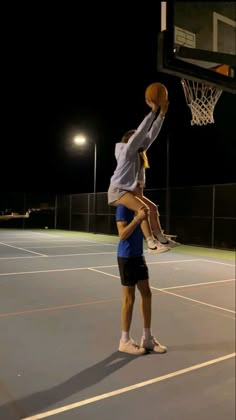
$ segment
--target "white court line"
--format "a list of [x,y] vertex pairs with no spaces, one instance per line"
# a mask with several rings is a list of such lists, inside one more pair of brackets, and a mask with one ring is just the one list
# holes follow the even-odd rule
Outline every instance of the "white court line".
[[119,276],[104,272],[100,270],[97,270],[95,266],[94,268],[90,267],[92,268],[87,268],[87,270],[93,271],[101,274],[109,276],[109,277],[120,278]]
[[8,243],[13,244],[20,243],[36,243],[38,244],[45,243],[45,242],[50,244],[57,243],[83,243],[82,241],[74,240],[59,240],[59,241],[55,239],[35,238],[29,238],[26,240],[7,240],[7,238],[4,238],[4,240]]
[[[16,272],[0,273],[0,276],[7,276],[16,275],[35,274],[45,273],[58,272],[77,271],[90,269],[93,267],[78,267],[74,268],[58,269],[47,270],[44,270],[30,271]],[[107,268],[116,267],[116,265],[113,265],[109,266],[102,266],[102,268]]]
[[[168,294],[178,297],[188,300],[193,301],[193,302],[208,306],[225,311],[233,313],[236,313],[236,311],[231,310],[217,306],[200,301],[183,296],[172,292],[169,292],[166,290],[170,288],[161,288],[163,289],[152,287],[154,286],[150,286],[151,289],[155,290]],[[89,270],[101,273],[102,274],[108,275],[113,277],[120,278],[119,276],[111,275],[102,271],[93,268],[89,268]],[[209,282],[203,283],[199,283],[199,285],[206,284],[212,284],[221,282],[223,281],[221,279],[220,281]],[[181,288],[185,287],[187,288],[191,285],[184,285],[180,286],[176,286],[173,288],[183,287]],[[236,279],[228,280],[223,280],[224,281],[231,281]],[[196,283],[195,286],[197,285]]]
[[[59,240],[59,241],[55,239],[49,240],[47,237],[46,242],[47,243],[75,243],[84,244],[82,245],[89,243],[87,244],[109,245],[117,246],[117,244],[113,244],[104,242],[92,241],[93,240],[71,239],[66,240],[68,239]],[[28,243],[33,242],[31,243],[36,243],[40,244],[41,243],[45,243],[45,239],[39,238],[41,239],[35,238],[30,238],[30,240],[10,240],[6,242],[13,243]],[[5,240],[7,239],[6,237]],[[1,238],[1,234],[0,236]]]
[[[37,236],[35,235],[44,236],[49,237],[47,236],[53,237],[57,237],[60,235],[56,235],[51,233],[41,232],[29,231],[29,233],[32,233],[30,234]],[[59,237],[63,237],[62,235]]]
[[36,253],[38,252],[28,250],[20,247],[16,247],[5,243],[4,242],[0,242],[0,244],[4,245],[4,246],[13,248],[19,250],[23,250],[23,251],[35,254],[39,256],[47,257],[48,256],[40,253]]
[[231,266],[235,266],[235,264],[231,264],[217,261],[211,260],[201,259],[201,261],[211,263],[222,265],[228,265],[226,266],[230,265]]
[[48,255],[36,255],[32,256],[24,256],[8,257],[0,257],[0,260],[11,260],[26,259],[35,259],[48,257]]
[[[85,247],[97,247],[95,246],[101,247],[101,245],[101,244],[95,243],[96,244],[84,244],[78,243],[80,244],[72,245],[57,245],[47,246],[43,246],[39,244],[36,246],[31,246],[28,248],[32,249],[37,248],[46,249],[63,248],[68,248]],[[115,246],[116,248],[116,245],[106,244],[102,244],[103,245],[108,246]]]
[[215,281],[211,282],[205,282],[190,284],[186,285],[174,286],[163,288],[161,289],[163,290],[167,290],[179,288],[192,287],[194,287],[202,285],[209,285],[209,284],[229,282],[235,281],[235,278],[231,278],[233,279],[228,279]]
[[[63,238],[65,237],[61,235],[57,235],[48,233],[31,232],[31,234],[30,231],[25,234],[22,235],[22,238],[27,238],[34,239],[35,236],[37,237],[35,239],[38,239],[37,236],[38,235],[42,236],[46,238],[52,238],[50,237],[57,238]],[[0,237],[5,239],[8,240],[8,238],[14,238],[19,237],[18,233],[19,232],[15,233],[8,234],[0,232]],[[21,239],[18,239],[18,241],[21,241]]]
[[[45,238],[24,237],[24,239],[13,239],[3,238],[9,243],[36,243],[38,244],[46,242],[51,244],[52,243],[57,243],[59,242],[60,244],[65,243],[78,243],[82,245],[89,244],[99,245],[102,246],[102,245],[117,246],[117,243],[110,243],[93,240],[91,240],[79,238],[70,239],[66,238],[61,239],[58,241],[57,239]],[[57,236],[53,236],[53,238],[57,238]],[[2,237],[0,233],[0,238]]]
[[39,420],[77,408],[109,398],[142,388],[150,385],[188,373],[223,361],[228,360],[235,357],[236,353],[232,353],[221,357],[209,360],[205,362],[195,365],[173,372],[152,379],[137,383],[133,385],[128,386],[106,393],[102,394],[83,400],[64,406],[42,413],[21,419],[22,420]]
[[232,267],[235,267],[235,264],[225,263],[224,263],[213,261],[202,259],[197,258],[195,259],[188,259],[184,260],[170,261],[151,262],[147,262],[148,265],[153,264],[163,264],[181,262],[193,262],[198,261],[202,262],[215,263]]
[[[218,284],[219,283],[230,282],[235,281],[235,277],[231,279],[219,280],[207,282],[204,282],[198,283],[173,286],[164,288],[158,289],[157,290],[165,291],[166,290],[182,288],[196,287],[202,285]],[[96,267],[91,267],[86,269],[103,274],[109,276],[117,278],[121,278],[119,276],[108,273],[100,270],[96,269]],[[150,286],[151,288],[155,289],[154,287]]]
[[153,287],[151,287],[152,289],[168,294],[187,300],[203,305],[218,309],[224,311],[236,314],[236,311],[235,311],[221,307],[207,303],[197,300],[181,295],[171,292],[166,291],[166,289],[161,289]]
[[[117,263],[112,265],[97,266],[87,267],[80,267],[61,269],[42,270],[30,271],[18,272],[14,272],[0,273],[0,276],[11,275],[33,274],[44,273],[56,272],[65,271],[74,271],[86,269],[99,268],[110,268],[117,267]],[[157,264],[176,263],[183,262],[196,261],[200,261],[196,259],[194,260],[185,260],[169,261],[155,262],[151,262],[151,264]],[[32,258],[41,258],[39,257],[22,257],[27,259]],[[104,253],[104,255],[109,254],[113,254],[113,252],[109,253]],[[13,257],[8,257],[10,258],[0,258],[1,259],[10,259]],[[90,254],[81,254],[84,255],[92,255]],[[18,258],[22,258],[20,257],[15,257]],[[103,273],[106,274],[108,273]]]
[[[0,276],[11,275],[33,274],[44,273],[70,271],[74,271],[86,269],[112,268],[116,267],[117,269],[117,264],[112,264],[114,265],[95,266],[89,267],[78,267],[61,269],[41,270],[30,271],[16,272],[12,272],[0,273]],[[191,262],[202,261],[198,259],[192,259],[190,260],[177,260],[152,262],[148,263],[148,265],[153,264],[163,264],[174,263]],[[41,258],[39,257],[22,257],[27,259],[32,258]],[[105,253],[104,255],[109,254],[113,254],[113,252],[109,253]],[[12,259],[10,258],[0,258],[1,259]],[[81,254],[84,255],[91,255],[89,254]],[[103,274],[108,274],[104,272]],[[16,257],[19,258],[21,257]]]
[[[23,257],[25,256],[19,257],[0,257],[1,260],[17,259],[21,259],[26,258],[24,259],[33,258],[38,258],[43,257],[52,258],[69,257],[80,256],[97,255],[101,255],[116,254],[115,250],[114,252],[110,252],[84,253],[65,254],[58,254],[50,255],[38,254],[38,256],[30,257]],[[37,254],[36,252],[30,251],[33,253]],[[16,249],[20,249],[22,248],[18,248]],[[10,246],[9,244],[8,246]],[[14,246],[13,248],[15,248]]]

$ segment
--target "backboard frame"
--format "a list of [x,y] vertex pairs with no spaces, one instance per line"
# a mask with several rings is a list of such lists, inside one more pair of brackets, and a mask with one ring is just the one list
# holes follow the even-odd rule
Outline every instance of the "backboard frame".
[[[161,26],[157,41],[157,71],[165,73],[182,78],[188,78],[200,82],[204,81],[210,85],[231,93],[236,94],[236,57],[232,54],[223,54],[213,51],[208,51],[198,50],[186,47],[180,46],[178,51],[174,50],[174,13],[175,1],[169,1],[161,2],[161,8],[165,2],[165,10],[166,16],[164,16],[166,23],[166,25],[162,23]],[[233,78],[213,71],[208,68],[199,67],[199,66],[193,62],[201,57],[205,62],[210,61],[215,64],[211,67],[213,67],[219,64],[228,64],[232,66],[234,70]],[[184,58],[190,59],[191,62],[184,61]]]

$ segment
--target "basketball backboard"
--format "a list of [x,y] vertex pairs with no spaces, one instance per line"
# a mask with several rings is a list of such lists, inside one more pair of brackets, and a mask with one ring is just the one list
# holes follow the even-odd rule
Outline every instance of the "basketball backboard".
[[158,35],[157,71],[167,73],[180,77],[206,83],[210,85],[235,94],[236,92],[236,1],[188,1],[170,0],[161,2],[161,30]]

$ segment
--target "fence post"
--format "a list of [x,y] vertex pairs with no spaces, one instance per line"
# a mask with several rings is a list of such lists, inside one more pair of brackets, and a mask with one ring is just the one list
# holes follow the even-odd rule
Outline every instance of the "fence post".
[[[23,196],[23,204],[24,214],[26,214],[26,195],[24,191]],[[22,227],[24,231],[25,228],[25,220],[23,217],[22,222],[23,220]]]
[[57,227],[57,213],[58,199],[56,194],[55,199],[55,203],[54,218],[54,229],[58,228]]
[[70,195],[69,198],[69,230],[71,230],[71,225],[72,213],[71,215],[72,209],[72,195]]
[[214,248],[214,244],[215,228],[215,185],[211,186],[213,187],[212,192],[212,219],[211,236],[211,247]]
[[166,232],[169,233],[170,233],[170,197],[169,180],[170,176],[169,159],[169,154],[170,144],[169,135],[167,135],[167,144],[166,149],[167,153],[166,164]]

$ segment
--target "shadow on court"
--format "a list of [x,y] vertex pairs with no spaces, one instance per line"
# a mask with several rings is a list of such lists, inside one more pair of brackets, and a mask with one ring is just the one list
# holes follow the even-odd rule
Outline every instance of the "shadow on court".
[[[78,373],[67,380],[49,389],[42,391],[36,392],[21,399],[10,401],[0,407],[0,419],[4,420],[8,419],[17,420],[36,414],[43,412],[46,408],[56,404],[58,402],[63,400],[72,395],[101,381],[106,377],[118,370],[133,360],[141,356],[136,356],[123,353],[116,351],[106,358],[92,366]],[[6,391],[5,396],[9,398]],[[2,392],[3,384],[0,389]]]

